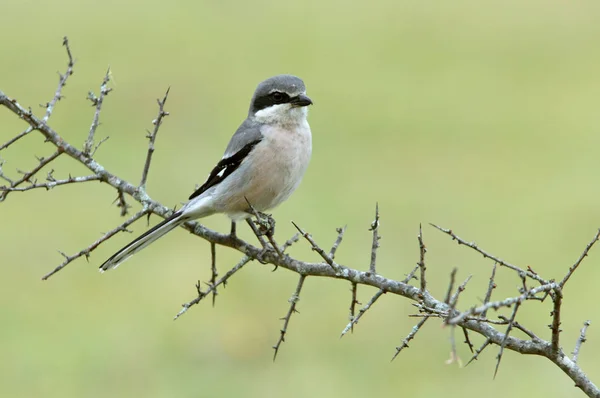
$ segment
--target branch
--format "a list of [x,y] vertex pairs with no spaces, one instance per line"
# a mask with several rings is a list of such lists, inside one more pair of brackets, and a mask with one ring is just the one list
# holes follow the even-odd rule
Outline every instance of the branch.
[[[59,83],[52,100],[45,104],[46,111],[42,121],[47,122],[53,112],[57,102],[63,98],[62,91],[66,84],[67,80],[73,73],[74,62],[69,45],[68,39],[65,35],[63,39],[63,46],[65,46],[69,60],[66,72],[63,74],[59,74]],[[34,130],[33,126],[28,126],[24,131],[0,146],[0,151],[7,148],[17,141],[30,133]]]
[[460,324],[466,317],[474,315],[480,315],[490,309],[494,309],[496,310],[502,307],[510,307],[516,304],[520,304],[525,301],[534,297],[537,293],[552,291],[559,285],[553,282],[536,287],[519,296],[505,299],[505,300],[493,302],[489,302],[481,306],[472,308],[449,320],[448,319],[448,324],[453,325]]
[[241,260],[222,277],[217,282],[210,284],[206,291],[201,291],[201,285],[200,280],[197,284],[196,287],[198,294],[196,298],[182,305],[183,308],[175,315],[174,320],[178,319],[182,315],[187,312],[188,309],[197,304],[205,297],[212,292],[216,290],[218,286],[226,284],[227,280],[237,272],[242,269],[242,267],[252,260],[252,258],[248,256],[244,256]]
[[66,50],[68,58],[68,63],[66,72],[63,74],[59,74],[59,83],[54,95],[51,101],[46,104],[46,112],[42,120],[45,122],[47,122],[53,112],[57,102],[63,98],[62,91],[66,84],[67,80],[73,73],[74,61],[69,44],[68,38],[65,36],[62,43]]
[[211,242],[210,244],[211,248],[211,278],[209,286],[214,286],[212,293],[212,303],[213,307],[215,306],[216,298],[217,294],[218,294],[216,286],[216,279],[218,275],[217,269],[216,266],[216,246],[215,244]]
[[376,206],[375,219],[371,225],[370,230],[373,234],[371,254],[371,258],[369,270],[375,274],[376,272],[376,268],[377,250],[379,247],[379,241],[381,237],[379,236],[378,231],[380,223],[379,216],[379,208],[377,203]]
[[487,338],[480,348],[476,350],[475,351],[474,355],[472,357],[467,363],[465,366],[465,367],[469,365],[472,361],[477,360],[479,356],[487,346],[491,343],[491,339],[489,338]]
[[580,335],[577,341],[573,352],[572,353],[573,357],[572,358],[573,363],[577,363],[578,358],[580,350],[582,345],[586,340],[586,334],[587,330],[590,325],[590,321],[588,320],[584,322],[584,326],[582,328],[580,332]]
[[2,187],[0,195],[0,202],[4,201],[7,195],[17,187],[25,182],[28,182],[34,176],[43,168],[57,158],[62,154],[61,150],[59,149],[47,158],[38,158],[39,164],[31,170],[27,172],[18,170],[24,176],[17,181],[11,182],[9,187]]
[[[488,289],[486,293],[485,298],[483,303],[486,304],[490,301],[493,289],[497,287],[494,281],[497,266],[495,262],[492,269],[492,273],[489,280]],[[482,317],[486,317],[487,313],[487,311],[482,312]]]
[[425,255],[427,251],[426,246],[424,245],[422,233],[422,227],[420,223],[419,227],[419,231],[418,238],[420,254],[420,259],[418,263],[418,268],[419,266],[421,276],[420,281],[421,292],[424,293],[426,290],[426,278],[425,274],[426,270],[425,259]]
[[273,362],[276,358],[279,350],[280,345],[285,341],[285,335],[286,335],[289,322],[293,313],[298,312],[296,309],[296,306],[300,298],[300,293],[304,282],[307,276],[303,275],[300,275],[298,283],[296,289],[294,293],[289,300],[290,306],[288,311],[285,317],[281,318],[284,322],[283,328],[280,331],[280,336],[278,341],[273,347],[274,351]]
[[338,235],[331,249],[330,248],[329,257],[333,260],[335,257],[335,255],[342,241],[345,232],[347,227],[345,226],[342,228],[337,228],[336,230],[338,233]]
[[508,326],[504,335],[497,358],[497,361],[494,373],[494,378],[496,377],[499,367],[500,363],[506,343],[509,337],[509,334],[513,327],[513,326],[517,312],[521,304],[520,302],[517,302],[514,307],[511,317],[509,320]]
[[166,91],[164,96],[162,100],[157,99],[159,110],[157,117],[152,121],[154,127],[152,132],[148,131],[146,138],[148,138],[149,142],[147,155],[142,174],[142,177],[139,185],[141,189],[146,189],[146,183],[149,170],[152,158],[153,153],[155,149],[154,144],[159,130],[162,123],[163,118],[170,114],[164,110],[164,106],[167,100],[170,89],[170,86]]
[[301,229],[296,223],[292,221],[292,223],[299,232],[311,245],[312,250],[317,252],[337,274],[340,270],[340,266],[336,263],[333,260],[325,251],[318,246],[314,240],[311,235]]
[[435,228],[447,234],[460,245],[464,245],[474,250],[483,255],[484,258],[488,258],[493,260],[497,263],[518,273],[522,273],[526,275],[530,278],[535,280],[542,284],[548,284],[548,281],[540,277],[536,274],[530,271],[526,271],[514,265],[504,261],[478,247],[474,242],[468,242],[455,235],[452,230],[443,228],[434,224],[430,224]]
[[558,354],[560,349],[559,344],[559,335],[561,331],[560,326],[561,322],[560,320],[561,316],[562,294],[562,290],[558,287],[553,290],[555,296],[553,300],[554,304],[553,310],[551,314],[553,318],[551,327],[552,333],[552,350]]
[[[352,322],[355,318],[355,309],[357,304],[361,304],[357,299],[357,286],[359,286],[355,283],[351,283],[351,290],[352,294],[351,303],[349,309],[349,320]],[[353,329],[354,324],[351,324],[350,330],[353,334]]]
[[42,280],[46,280],[57,272],[61,270],[77,258],[84,256],[89,260],[90,253],[96,249],[101,244],[106,241],[119,232],[123,231],[127,231],[127,227],[145,215],[148,211],[147,209],[143,209],[137,213],[126,221],[110,231],[106,233],[99,239],[84,249],[73,255],[69,256],[61,252],[60,252],[66,260],[53,270],[42,277]]
[[91,101],[93,106],[95,106],[95,111],[93,119],[88,135],[88,137],[84,144],[84,148],[83,153],[86,155],[91,155],[91,151],[94,146],[94,136],[97,129],[99,125],[99,119],[102,108],[103,102],[105,97],[112,89],[107,87],[107,85],[110,80],[110,66],[106,73],[100,86],[100,95],[96,96],[93,92],[90,91],[87,98]]
[[357,324],[360,319],[374,304],[386,291],[381,288],[369,301],[364,307],[360,309],[358,315],[352,318],[350,322],[345,328],[342,332],[340,337],[342,337],[349,331],[353,329],[353,326]]
[[414,326],[411,331],[407,336],[402,342],[400,346],[396,347],[396,351],[391,360],[393,361],[399,354],[404,348],[408,348],[408,342],[410,342],[429,318],[425,317]]
[[73,177],[69,176],[69,178],[64,180],[56,180],[50,181],[46,183],[35,183],[26,187],[19,188],[17,187],[12,187],[0,186],[0,192],[21,192],[28,191],[33,189],[44,188],[47,190],[49,190],[57,186],[65,185],[69,184],[80,183],[91,181],[98,181],[99,177],[96,175],[88,175],[90,176],[78,177]]
[[563,288],[564,286],[582,262],[588,255],[589,252],[594,245],[600,238],[600,228],[593,238],[588,244],[580,256],[577,260],[569,269],[567,273],[563,279],[559,284],[560,288]]

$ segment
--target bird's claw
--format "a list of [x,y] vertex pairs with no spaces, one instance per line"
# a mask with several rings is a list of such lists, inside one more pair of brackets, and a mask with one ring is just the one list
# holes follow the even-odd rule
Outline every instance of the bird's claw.
[[275,232],[275,225],[276,223],[273,217],[269,214],[257,212],[256,220],[253,220],[253,222],[256,226],[258,232],[260,236],[273,236]]

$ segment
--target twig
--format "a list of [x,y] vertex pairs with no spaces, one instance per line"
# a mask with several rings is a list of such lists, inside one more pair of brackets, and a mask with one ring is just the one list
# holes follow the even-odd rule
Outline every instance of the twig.
[[0,150],[7,148],[15,142],[33,131],[35,129],[31,126],[28,126],[26,129],[0,146]]
[[336,252],[340,245],[342,241],[344,234],[346,230],[347,226],[345,226],[341,228],[337,228],[336,230],[338,234],[337,238],[332,247],[329,253],[329,257],[333,260],[335,257]]
[[210,286],[215,286],[215,287],[212,292],[212,303],[213,307],[215,306],[216,298],[218,294],[217,289],[215,285],[218,274],[216,266],[216,244],[213,242],[210,243],[211,247],[211,273]]
[[497,358],[497,361],[494,373],[494,378],[496,377],[499,367],[505,346],[508,340],[510,332],[513,326],[517,312],[522,302],[517,302],[514,307],[512,314],[509,320],[508,325],[501,344]]
[[475,353],[467,363],[465,366],[465,367],[469,365],[472,361],[477,360],[479,356],[487,346],[491,343],[491,339],[489,338],[487,338],[480,348],[475,350]]
[[[351,287],[352,296],[351,303],[349,309],[349,320],[353,322],[355,315],[355,310],[356,304],[360,304],[357,299],[357,284],[352,282]],[[351,325],[351,333],[353,333],[353,325]]]
[[206,291],[202,291],[198,286],[198,296],[194,299],[182,305],[183,308],[175,315],[174,320],[178,319],[182,315],[187,312],[188,309],[197,304],[205,297],[213,291],[219,286],[226,283],[229,278],[241,269],[245,265],[253,259],[252,257],[248,256],[244,256],[240,261],[221,278],[215,283],[210,285]]
[[529,290],[529,289],[527,286],[527,278],[525,274],[524,273],[520,273],[518,274],[520,278],[522,283],[522,287],[519,290],[520,293],[523,293]]
[[536,287],[521,295],[516,297],[508,298],[502,301],[490,302],[478,307],[474,307],[464,312],[449,320],[448,325],[458,324],[463,321],[466,317],[474,315],[479,315],[491,308],[496,309],[503,307],[509,307],[515,304],[520,304],[524,301],[530,299],[539,293],[549,291],[555,289],[558,285],[554,282]]
[[311,244],[312,250],[317,252],[337,274],[340,270],[340,266],[336,263],[333,260],[323,249],[318,246],[314,240],[311,235],[304,231],[293,221],[292,223],[303,237]]
[[575,345],[574,349],[572,353],[572,362],[577,363],[580,350],[583,343],[586,342],[586,334],[587,330],[590,325],[590,321],[588,320],[586,321],[585,321],[583,326],[581,330],[580,331],[580,335]]
[[376,274],[377,249],[379,248],[379,243],[380,237],[378,232],[380,223],[379,218],[379,212],[378,203],[376,203],[376,207],[375,218],[371,225],[369,230],[372,231],[373,236],[372,240],[371,257],[369,269],[371,273]]
[[5,163],[5,159],[4,161],[1,157],[0,159],[0,178],[1,178],[10,184],[14,184],[14,181],[5,175],[4,176],[3,170],[3,166]]
[[53,270],[42,277],[42,280],[46,280],[53,275],[64,268],[70,263],[76,259],[83,256],[89,258],[90,253],[96,249],[101,244],[106,241],[119,232],[126,231],[128,226],[144,216],[149,211],[146,209],[142,209],[130,218],[115,228],[105,234],[100,238],[86,248],[71,256],[61,253],[66,260]]
[[426,272],[425,255],[427,251],[426,246],[424,245],[422,233],[422,226],[423,225],[419,224],[419,233],[418,238],[420,253],[420,259],[418,263],[420,270],[420,283],[421,293],[424,293],[426,290]]
[[84,155],[90,155],[93,147],[94,147],[94,136],[97,129],[99,125],[99,119],[102,107],[103,101],[105,97],[112,89],[107,87],[107,85],[110,80],[110,67],[109,67],[104,77],[100,87],[100,96],[95,96],[91,90],[88,94],[88,98],[96,108],[91,126],[89,132],[88,137],[84,143],[83,152]]
[[[38,158],[39,164],[30,171],[26,172],[19,171],[24,175],[21,179],[13,182],[8,188],[15,188],[17,187],[26,181],[28,181],[38,172],[44,167],[53,161],[61,155],[62,151],[58,150],[46,158]],[[0,194],[0,202],[4,201],[6,197],[11,190],[9,189],[4,189]]]
[[559,284],[559,288],[563,288],[566,283],[578,267],[582,262],[596,242],[600,239],[600,228],[593,238],[588,244],[580,256],[577,260],[569,269],[563,280]]
[[455,278],[457,272],[457,268],[456,267],[452,269],[450,276],[450,280],[445,298],[444,303],[449,304],[450,304],[451,295],[454,288]]
[[[494,282],[497,265],[498,264],[494,263],[489,281],[488,287],[483,304],[485,305],[486,304],[490,301],[492,293],[493,290],[496,286],[495,282]],[[482,317],[486,317],[487,313],[487,310],[482,313]]]
[[468,331],[465,327],[462,327],[463,332],[465,339],[464,343],[468,346],[472,354],[474,352],[473,347],[474,349],[473,345],[470,340],[469,336]]
[[273,362],[276,359],[280,345],[285,341],[285,337],[290,320],[293,313],[298,312],[296,309],[296,306],[300,298],[300,293],[303,286],[306,276],[304,275],[300,275],[298,283],[296,289],[294,293],[289,300],[290,306],[288,311],[285,317],[280,319],[284,321],[283,327],[280,331],[280,336],[277,342],[273,347],[274,351]]
[[153,153],[155,149],[154,144],[160,127],[162,123],[164,117],[169,115],[169,112],[164,111],[164,106],[168,97],[170,86],[166,91],[164,96],[162,100],[157,99],[159,110],[157,117],[151,122],[154,126],[152,133],[148,129],[146,137],[149,141],[148,150],[142,174],[142,177],[139,185],[141,189],[145,189],[149,170],[152,158]]
[[[74,62],[69,45],[68,39],[65,35],[63,39],[63,46],[65,46],[69,60],[65,74],[59,74],[59,83],[52,99],[45,105],[46,111],[42,119],[45,124],[52,114],[57,102],[63,98],[62,91],[68,79],[73,73]],[[32,132],[35,128],[32,126],[28,126],[25,130],[5,143],[0,146],[0,151],[7,148],[15,142]]]
[[459,296],[466,288],[467,283],[469,282],[473,275],[469,275],[462,284],[458,287],[456,292],[451,297],[449,302],[451,309],[455,309]]
[[361,317],[368,311],[381,295],[382,295],[386,292],[383,290],[379,290],[369,301],[364,307],[360,309],[358,315],[352,319],[342,332],[340,337],[342,337],[357,324]]
[[107,136],[99,141],[95,146],[93,150],[90,155],[90,157],[93,157],[101,145],[105,142],[111,137]]
[[47,190],[49,190],[57,186],[76,183],[81,183],[91,181],[96,181],[101,179],[96,175],[88,175],[90,176],[78,177],[70,177],[64,180],[57,180],[51,181],[44,183],[37,183],[24,187],[20,188],[16,187],[12,187],[0,186],[0,192],[21,192],[28,191],[33,189],[44,188]]
[[[530,330],[524,327],[520,324],[514,320],[513,324],[513,328],[517,329],[521,331],[527,335],[534,341],[541,341],[541,339]],[[499,315],[498,318],[502,320],[504,324],[508,324],[510,321],[508,318],[503,315]],[[496,324],[500,324],[502,323],[498,323]]]
[[[241,269],[245,265],[256,258],[256,254],[252,255],[246,255],[232,268],[224,274],[224,276],[214,283],[209,283],[207,291],[202,291],[199,285],[201,284],[196,285],[198,293],[198,296],[192,300],[182,305],[183,308],[177,313],[174,319],[178,319],[182,315],[187,312],[188,309],[197,304],[209,294],[215,290],[221,285],[225,286],[229,278]],[[284,243],[280,249],[283,253],[288,248],[299,240],[298,234],[294,234],[289,240]],[[191,228],[192,233],[197,231],[193,228]],[[226,235],[228,239],[230,237]]]
[[412,279],[417,279],[417,277],[415,275],[417,271],[418,269],[419,271],[419,265],[417,264],[410,273],[406,275],[406,278],[401,282],[405,283],[409,283]]
[[483,255],[484,258],[488,258],[493,260],[497,263],[518,273],[522,272],[526,274],[530,278],[535,280],[542,284],[548,284],[549,282],[538,275],[530,271],[526,271],[515,265],[508,263],[500,259],[495,256],[488,253],[482,249],[477,246],[474,242],[468,242],[457,236],[452,230],[443,228],[434,224],[429,224],[439,230],[447,234],[460,245],[464,245],[474,250]]
[[66,48],[67,55],[69,60],[65,74],[59,74],[59,83],[54,95],[51,101],[46,104],[46,112],[42,120],[45,124],[52,114],[55,106],[57,102],[63,98],[62,93],[63,88],[66,84],[68,78],[73,74],[73,70],[74,62],[70,48],[69,43],[67,36],[64,36],[62,45]]
[[552,336],[551,340],[553,352],[558,353],[560,349],[559,342],[559,336],[561,331],[560,327],[561,319],[562,291],[560,287],[556,287],[558,288],[553,289],[554,294],[553,301],[554,304],[552,314],[552,324],[551,326]]
[[272,246],[280,257],[283,258],[284,254],[283,253],[280,249],[279,246],[275,240],[273,234],[273,229],[269,229],[266,233],[267,238]]
[[293,245],[295,243],[299,241],[300,235],[297,233],[296,233],[289,239],[284,243],[280,250],[281,250],[282,253],[284,253],[286,249]]
[[396,358],[403,349],[409,347],[408,343],[414,338],[417,333],[429,318],[425,317],[427,318],[424,318],[420,321],[414,326],[413,327],[411,331],[402,342],[400,346],[396,347],[396,351],[391,360],[392,361]]

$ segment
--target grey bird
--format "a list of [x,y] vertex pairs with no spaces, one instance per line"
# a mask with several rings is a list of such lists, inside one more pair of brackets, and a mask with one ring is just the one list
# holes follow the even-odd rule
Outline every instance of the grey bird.
[[210,173],[205,183],[192,194],[186,204],[168,218],[147,231],[117,252],[100,266],[100,272],[115,268],[133,255],[183,223],[218,213],[225,213],[233,222],[249,218],[252,214],[250,206],[261,213],[278,206],[292,194],[300,183],[309,163],[312,150],[311,130],[307,121],[308,106],[313,102],[307,95],[304,83],[300,78],[290,75],[278,75],[261,82],[257,87],[251,100],[248,115],[232,137],[222,158]]

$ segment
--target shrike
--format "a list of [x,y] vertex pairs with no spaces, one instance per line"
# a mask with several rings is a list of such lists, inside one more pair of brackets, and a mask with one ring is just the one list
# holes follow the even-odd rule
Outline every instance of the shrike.
[[100,266],[100,272],[115,268],[130,257],[184,222],[223,212],[235,221],[251,217],[251,207],[261,212],[274,208],[288,198],[299,185],[308,165],[312,152],[311,131],[307,120],[308,106],[313,103],[306,93],[305,85],[300,78],[290,75],[278,75],[261,82],[255,91],[250,104],[248,115],[232,137],[222,158],[210,173],[205,183],[190,196],[188,202],[171,216],[141,235],[116,253]]

